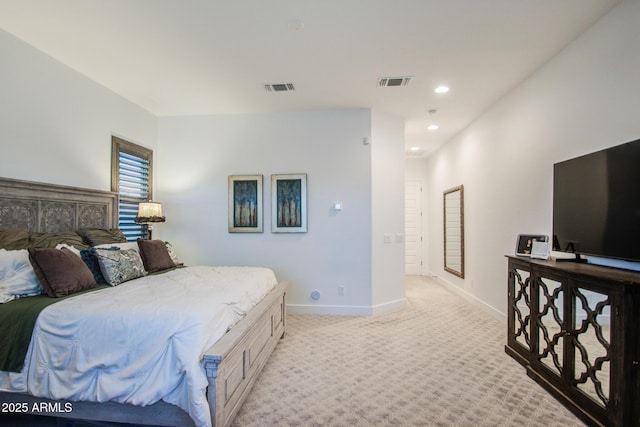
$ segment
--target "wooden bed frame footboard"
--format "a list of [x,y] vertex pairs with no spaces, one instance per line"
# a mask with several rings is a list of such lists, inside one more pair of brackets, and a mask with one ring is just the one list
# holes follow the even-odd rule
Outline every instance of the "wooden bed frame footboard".
[[[204,362],[209,385],[208,390],[208,399],[212,414],[212,424],[217,427],[229,425],[241,407],[256,380],[279,341],[285,335],[286,315],[286,309],[285,298],[288,285],[286,282],[278,285],[271,295],[248,313],[244,320],[247,325],[239,323],[205,353]],[[246,325],[252,326],[247,329]]]
[[[286,315],[285,297],[288,283],[279,283],[274,290],[256,306],[221,339],[204,353],[203,361],[208,381],[207,396],[211,412],[212,425],[216,427],[228,427],[246,399],[253,385],[279,341],[285,335]],[[12,404],[12,414],[22,413],[70,419],[137,424],[151,426],[194,426],[193,422],[187,413],[176,406],[162,401],[146,406],[136,406],[112,402],[56,401],[20,393],[0,392],[0,404]]]

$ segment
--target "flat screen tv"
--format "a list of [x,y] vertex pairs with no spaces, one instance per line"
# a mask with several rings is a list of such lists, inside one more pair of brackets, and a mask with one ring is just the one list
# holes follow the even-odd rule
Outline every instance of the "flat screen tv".
[[558,163],[554,165],[553,194],[553,250],[575,253],[578,260],[583,255],[640,262],[640,139]]

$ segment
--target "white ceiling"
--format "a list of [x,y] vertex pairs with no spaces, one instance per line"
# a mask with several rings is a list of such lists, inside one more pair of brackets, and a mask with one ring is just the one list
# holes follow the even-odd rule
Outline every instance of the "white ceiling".
[[[406,119],[406,147],[420,146],[419,154],[426,155],[455,135],[499,98],[530,75],[621,0],[55,0],[0,0],[0,27],[115,92],[159,116],[351,108],[372,108]],[[380,77],[413,76],[409,86],[381,88],[376,85]],[[295,92],[267,92],[263,86],[267,83],[294,83]],[[432,89],[441,83],[452,87],[448,94],[436,95]],[[435,132],[425,129],[432,121],[441,126]]]

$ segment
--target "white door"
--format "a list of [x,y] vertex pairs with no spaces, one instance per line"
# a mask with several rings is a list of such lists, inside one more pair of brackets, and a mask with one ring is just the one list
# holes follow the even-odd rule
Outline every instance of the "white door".
[[421,181],[405,181],[405,274],[418,275],[422,274],[422,186]]

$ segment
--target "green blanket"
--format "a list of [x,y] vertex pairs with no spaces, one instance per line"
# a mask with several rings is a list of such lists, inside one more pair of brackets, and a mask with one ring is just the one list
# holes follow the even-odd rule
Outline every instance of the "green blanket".
[[26,355],[36,321],[38,316],[43,309],[50,305],[59,301],[79,294],[104,288],[109,286],[98,286],[100,287],[59,298],[51,298],[46,295],[42,295],[18,299],[4,304],[0,304],[0,371],[20,372],[24,364]]

